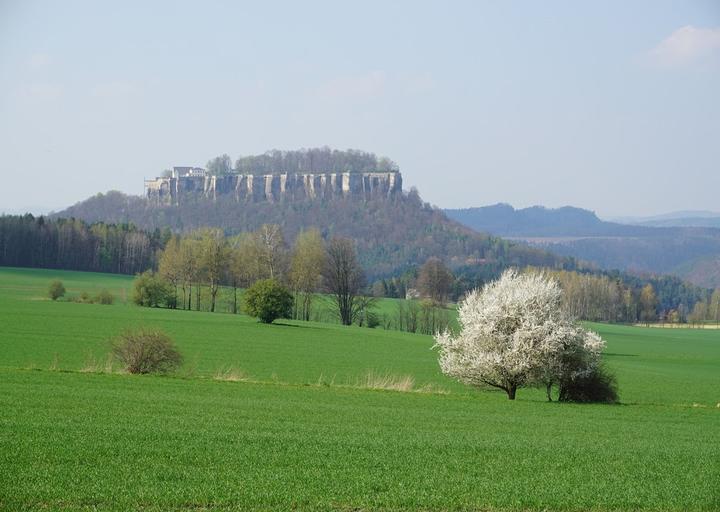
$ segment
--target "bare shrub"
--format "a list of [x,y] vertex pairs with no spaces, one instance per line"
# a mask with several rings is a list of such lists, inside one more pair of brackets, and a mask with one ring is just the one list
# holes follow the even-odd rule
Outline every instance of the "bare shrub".
[[174,370],[182,364],[182,356],[175,347],[171,338],[159,329],[143,328],[127,330],[112,341],[112,353],[117,360],[124,365],[127,372],[134,374],[165,373]]
[[214,380],[235,382],[248,380],[248,376],[242,369],[236,368],[232,366],[222,367],[217,370],[213,378]]
[[101,360],[97,358],[94,354],[88,353],[85,359],[84,366],[80,370],[80,372],[87,373],[113,373],[114,369],[113,366],[114,358],[112,353],[109,354],[104,364]]

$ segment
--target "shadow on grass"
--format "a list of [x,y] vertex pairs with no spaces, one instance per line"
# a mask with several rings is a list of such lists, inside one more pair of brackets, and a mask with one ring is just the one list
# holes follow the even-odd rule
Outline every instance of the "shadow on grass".
[[272,322],[271,324],[267,324],[265,325],[269,325],[285,327],[301,328],[308,329],[315,329],[319,328],[317,326],[307,325],[303,325],[293,324],[281,322]]
[[611,353],[604,353],[601,355],[611,357],[639,357],[639,354],[631,354]]

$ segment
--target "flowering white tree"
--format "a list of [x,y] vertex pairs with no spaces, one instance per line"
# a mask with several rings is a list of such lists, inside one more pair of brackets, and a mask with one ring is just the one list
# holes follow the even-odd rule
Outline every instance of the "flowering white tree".
[[511,400],[515,399],[517,388],[530,385],[546,385],[549,399],[552,386],[569,373],[579,374],[593,369],[598,363],[604,343],[597,334],[587,331],[570,319],[561,308],[561,289],[556,281],[540,274],[521,274],[509,269],[498,280],[468,294],[459,307],[460,332],[456,335],[446,332],[435,336],[436,346],[439,350],[439,362],[443,373],[471,385],[488,385],[504,390]]

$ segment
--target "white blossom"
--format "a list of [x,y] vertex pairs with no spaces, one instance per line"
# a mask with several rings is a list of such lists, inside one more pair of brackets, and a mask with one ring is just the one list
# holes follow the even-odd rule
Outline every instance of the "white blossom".
[[435,337],[441,370],[446,374],[468,384],[479,386],[488,385],[505,390],[510,399],[514,399],[517,388],[530,385],[547,385],[549,390],[553,383],[570,373],[571,378],[588,371],[598,364],[604,343],[598,335],[584,329],[565,314],[561,307],[561,290],[557,282],[540,274],[529,273],[521,274],[509,269],[497,280],[469,293],[459,307],[460,332],[456,336],[449,332],[441,333]]

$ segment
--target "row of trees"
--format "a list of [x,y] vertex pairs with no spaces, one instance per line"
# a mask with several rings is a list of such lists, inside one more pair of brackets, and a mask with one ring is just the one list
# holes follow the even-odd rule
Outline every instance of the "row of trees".
[[[688,322],[695,324],[713,323],[720,324],[720,288],[713,291],[712,295],[705,300],[700,300],[696,302],[691,312],[688,316]],[[674,316],[679,316],[678,312],[671,312],[670,317],[666,320],[672,321]]]
[[62,219],[52,220],[27,214],[22,216],[0,216],[0,266],[11,266],[63,269],[131,274],[143,271],[155,265],[156,251],[162,247],[166,238],[159,230],[149,233],[138,229],[130,224],[120,224],[116,225],[99,223],[90,225],[75,219]]
[[210,311],[215,312],[217,296],[220,285],[227,285],[233,288],[233,314],[238,312],[238,288],[247,288],[257,281],[269,279],[283,284],[293,291],[294,300],[294,317],[309,321],[315,293],[322,291],[332,295],[338,317],[343,324],[351,325],[370,304],[370,300],[362,295],[365,285],[364,272],[358,261],[354,244],[350,239],[334,238],[325,243],[319,231],[312,229],[299,234],[292,249],[287,244],[279,226],[267,224],[256,231],[226,238],[220,230],[207,228],[195,231],[184,237],[173,236],[159,256],[159,276],[166,281],[174,291],[173,307],[200,310],[201,286],[209,290]]
[[392,161],[385,157],[377,157],[375,154],[357,150],[334,150],[327,147],[287,151],[272,150],[260,155],[240,157],[233,166],[230,156],[226,154],[211,159],[207,164],[207,171],[213,175],[226,175],[234,172],[252,174],[266,174],[274,172],[304,172],[317,173],[340,172],[398,172],[398,166]]

